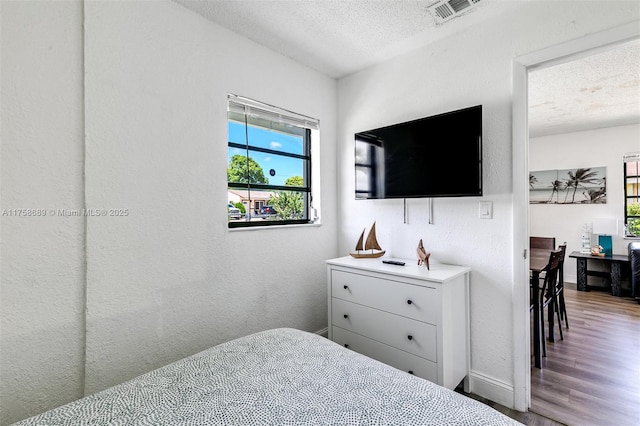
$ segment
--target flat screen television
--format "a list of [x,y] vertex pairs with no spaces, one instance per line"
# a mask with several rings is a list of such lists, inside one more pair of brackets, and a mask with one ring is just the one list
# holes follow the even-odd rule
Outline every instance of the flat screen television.
[[361,132],[355,134],[355,164],[356,184],[355,191],[356,199],[414,198],[427,197],[463,197],[482,196],[482,105],[463,109]]

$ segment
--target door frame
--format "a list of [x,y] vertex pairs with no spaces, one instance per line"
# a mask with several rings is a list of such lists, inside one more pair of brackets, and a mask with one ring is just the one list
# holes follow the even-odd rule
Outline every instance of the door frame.
[[529,212],[528,158],[529,154],[528,101],[528,71],[548,67],[584,57],[628,43],[635,42],[640,38],[640,21],[635,21],[630,23],[563,43],[515,58],[512,63],[513,102],[512,106],[513,226],[513,283],[512,300],[514,327],[514,408],[519,411],[527,411],[531,404],[531,381],[529,293],[529,260],[528,256]]

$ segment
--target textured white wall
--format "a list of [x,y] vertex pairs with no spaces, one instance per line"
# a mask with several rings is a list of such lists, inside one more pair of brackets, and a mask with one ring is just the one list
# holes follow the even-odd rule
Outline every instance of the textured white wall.
[[[49,218],[40,219],[2,218],[2,292],[1,425],[75,399],[223,341],[263,329],[288,325],[313,332],[327,327],[325,260],[337,255],[335,144],[336,82],[215,25],[169,0],[116,2],[2,2],[2,208],[82,208],[97,209],[128,209],[127,217]],[[226,159],[227,155],[226,96],[230,91],[320,119],[321,141],[315,153],[319,160],[322,226],[230,232],[227,228]]]
[[[350,250],[362,228],[375,220],[380,243],[392,256],[413,258],[418,239],[422,238],[426,247],[438,261],[466,265],[472,268],[470,291],[472,388],[479,394],[507,405],[513,404],[513,319],[512,310],[513,268],[511,112],[512,92],[511,70],[513,58],[553,45],[638,19],[638,3],[620,2],[613,9],[610,2],[586,2],[530,2],[490,22],[340,80],[338,109],[339,215],[344,218],[339,229],[339,252],[344,255]],[[353,136],[355,132],[478,104],[484,105],[484,196],[480,198],[434,199],[433,225],[428,225],[427,200],[408,200],[408,224],[403,223],[403,200],[354,200]],[[478,220],[478,204],[480,200],[493,202],[493,220]]]
[[[4,2],[0,2],[1,42],[1,190],[0,245],[1,278],[0,291],[0,425],[79,397],[82,393],[84,356],[84,219],[79,217],[57,217],[50,210],[83,208],[82,80],[81,4],[77,2],[48,3],[44,2]],[[45,217],[12,216],[12,209],[33,209],[44,210]]]
[[[530,235],[555,236],[558,244],[566,240],[568,251],[581,251],[582,224],[591,224],[594,218],[617,218],[619,222],[619,235],[613,239],[613,253],[626,254],[628,241],[623,239],[624,204],[623,153],[640,152],[640,126],[634,125],[617,127],[534,138],[530,140],[529,158],[530,170],[542,170],[569,169],[581,167],[607,167],[607,203],[599,205],[549,205],[533,204],[529,206],[530,218]],[[565,269],[565,279],[570,282],[576,282],[576,259],[567,258]],[[593,244],[597,244],[597,235],[591,239]]]
[[[326,278],[324,260],[336,254],[335,179],[331,166],[334,156],[336,82],[214,25],[173,2],[89,2],[85,4],[86,57],[86,194],[88,208],[128,208],[129,217],[89,218],[87,225],[87,350],[86,393],[90,393],[228,339],[271,327],[290,326],[312,331],[326,327]],[[322,176],[323,226],[231,232],[227,228],[226,160],[227,156],[226,93],[246,96],[320,119],[321,127],[321,152]]]

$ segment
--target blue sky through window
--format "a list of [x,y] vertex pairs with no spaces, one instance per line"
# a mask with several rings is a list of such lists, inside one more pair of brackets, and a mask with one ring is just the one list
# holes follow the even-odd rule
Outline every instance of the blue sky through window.
[[[303,177],[303,160],[269,153],[250,151],[249,156],[259,163],[270,185],[284,185],[287,178],[295,176]],[[249,125],[248,130],[248,135],[251,146],[271,149],[278,151],[299,154],[303,154],[303,137]],[[228,121],[228,136],[230,142],[245,144],[246,140],[245,125],[234,121]],[[228,163],[232,156],[237,154],[246,155],[246,150],[229,147],[228,152]]]

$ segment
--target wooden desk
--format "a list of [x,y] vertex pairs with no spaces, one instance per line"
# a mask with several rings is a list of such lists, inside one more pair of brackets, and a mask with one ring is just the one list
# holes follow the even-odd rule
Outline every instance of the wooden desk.
[[[597,256],[592,256],[591,254],[574,251],[568,256],[577,260],[577,290],[582,291],[588,291],[587,275],[598,276],[603,276],[609,279],[611,283],[611,293],[615,296],[621,296],[621,271],[622,267],[629,268],[629,260],[627,255],[615,255],[601,257]],[[610,265],[610,272],[596,271],[588,270],[588,261],[591,261]]]
[[534,364],[536,368],[541,368],[541,348],[542,344],[541,337],[541,307],[539,303],[539,276],[543,269],[548,265],[551,249],[534,249],[530,249],[530,259],[529,259],[531,275],[531,282],[530,284],[532,293],[534,322],[533,326],[534,330],[533,342],[534,340]]

